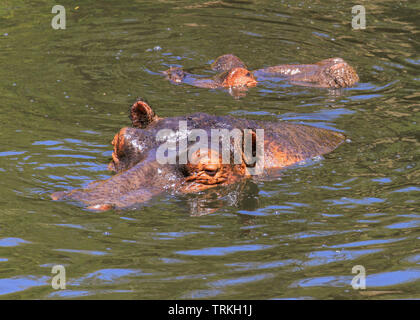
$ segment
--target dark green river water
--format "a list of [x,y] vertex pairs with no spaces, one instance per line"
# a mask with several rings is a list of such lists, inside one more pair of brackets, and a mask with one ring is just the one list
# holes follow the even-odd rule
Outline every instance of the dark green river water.
[[[342,1],[87,1],[2,0],[0,8],[0,298],[9,299],[113,298],[118,299],[175,299],[194,298],[217,299],[369,299],[420,298],[420,259],[419,80],[419,1],[361,1],[366,9],[366,30],[353,30],[351,24],[353,3]],[[137,210],[90,212],[72,203],[51,201],[51,192],[86,186],[91,181],[105,179],[113,174],[106,169],[113,149],[110,143],[117,130],[130,124],[127,109],[137,96],[145,97],[160,116],[167,117],[197,112],[271,120],[279,119],[329,128],[345,133],[350,140],[318,161],[285,170],[281,176],[267,181],[255,181],[216,192],[185,196],[161,195]],[[237,100],[224,90],[210,90],[168,83],[159,73],[170,66],[203,67],[223,53],[235,53],[253,69],[285,63],[311,63],[330,57],[342,57],[357,70],[361,80],[355,87],[338,91],[294,86],[281,81],[264,81]],[[57,3],[66,7],[66,30],[53,30],[51,8]],[[66,272],[66,290],[56,290],[51,287],[53,265],[64,265]],[[354,290],[351,284],[355,264],[366,269],[366,290]]]

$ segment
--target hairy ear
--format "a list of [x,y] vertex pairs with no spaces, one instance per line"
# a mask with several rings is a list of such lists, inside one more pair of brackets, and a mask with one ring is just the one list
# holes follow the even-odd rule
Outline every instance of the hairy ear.
[[147,102],[141,98],[138,98],[135,103],[131,106],[130,111],[130,118],[132,122],[133,127],[140,128],[145,128],[150,124],[155,121],[159,119]]

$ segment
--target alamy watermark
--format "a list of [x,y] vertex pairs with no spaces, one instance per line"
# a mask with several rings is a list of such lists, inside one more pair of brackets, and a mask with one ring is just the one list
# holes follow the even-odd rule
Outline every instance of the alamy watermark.
[[366,271],[364,266],[360,265],[355,265],[354,267],[353,265],[352,272],[354,274],[356,274],[356,276],[354,276],[351,282],[353,289],[358,290],[362,289],[366,289]]
[[56,5],[52,7],[52,9],[51,13],[53,13],[58,14],[54,16],[51,22],[51,24],[52,28],[56,30],[61,29],[66,29],[66,10],[64,6],[60,5]]
[[207,131],[203,129],[187,129],[187,121],[179,121],[179,130],[175,131],[171,129],[163,129],[159,130],[156,136],[156,140],[163,143],[158,148],[156,152],[156,159],[161,164],[197,164],[198,162],[212,164],[240,164],[245,163],[249,174],[254,175],[262,174],[264,167],[264,129],[258,129],[254,130],[250,129],[210,129],[210,140]]
[[57,290],[62,289],[60,290],[66,289],[66,274],[65,267],[62,265],[54,265],[51,272],[52,274],[56,274],[57,275],[53,276],[51,283],[53,289]]
[[356,5],[352,7],[352,14],[354,15],[352,19],[352,28],[356,30],[362,29],[366,29],[366,11],[364,6],[362,5]]

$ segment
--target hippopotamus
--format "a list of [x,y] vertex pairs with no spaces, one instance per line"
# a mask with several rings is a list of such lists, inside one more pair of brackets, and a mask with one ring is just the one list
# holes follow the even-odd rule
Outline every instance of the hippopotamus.
[[281,78],[288,81],[293,84],[306,86],[326,88],[343,88],[352,86],[360,80],[355,70],[346,62],[341,58],[331,58],[320,61],[313,64],[286,64],[269,67],[253,71],[249,71],[246,65],[236,56],[232,54],[226,54],[217,58],[211,66],[212,71],[220,72],[214,78],[202,78],[196,75],[189,73],[178,67],[173,67],[163,72],[171,82],[176,84],[185,83],[198,87],[205,88],[245,88],[256,86],[259,79],[266,79],[272,77]]
[[[276,172],[308,159],[331,152],[346,139],[342,133],[327,129],[284,121],[264,121],[238,118],[229,115],[219,116],[202,113],[196,113],[184,116],[162,118],[155,113],[146,100],[139,98],[130,108],[131,126],[122,128],[114,137],[112,141],[113,148],[111,161],[107,167],[116,173],[108,179],[91,183],[84,188],[67,191],[60,191],[52,194],[52,199],[76,201],[85,205],[88,209],[101,211],[111,209],[129,208],[149,200],[153,197],[164,192],[187,194],[200,192],[210,188],[232,185],[254,177],[268,178]],[[221,134],[216,140],[216,145],[212,141],[215,132]],[[221,151],[219,143],[224,141],[226,147]],[[176,147],[164,149],[171,144]],[[263,157],[256,158],[259,151]],[[231,136],[232,131],[240,136]]]

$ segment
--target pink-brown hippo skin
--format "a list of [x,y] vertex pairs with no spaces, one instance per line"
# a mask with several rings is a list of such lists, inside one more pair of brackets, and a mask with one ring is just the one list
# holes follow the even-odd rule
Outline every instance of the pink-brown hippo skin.
[[283,77],[290,82],[297,85],[330,88],[342,88],[351,87],[360,80],[355,70],[346,62],[341,58],[329,58],[313,64],[302,64],[280,65],[257,70],[253,73],[257,77],[267,77],[272,76]]
[[360,80],[355,70],[346,62],[340,58],[331,58],[323,60],[314,64],[287,64],[264,68],[249,72],[247,67],[239,58],[232,54],[219,56],[211,66],[212,70],[222,73],[212,78],[202,78],[184,71],[182,68],[170,68],[164,72],[168,79],[173,83],[186,83],[195,86],[205,88],[215,88],[252,87],[257,85],[258,79],[265,79],[271,77],[279,77],[293,84],[305,86],[328,88],[340,88],[351,87]]
[[[185,116],[164,118],[158,117],[146,101],[139,98],[131,107],[130,116],[133,126],[123,128],[116,134],[112,142],[113,148],[112,159],[108,168],[117,174],[106,180],[91,183],[85,188],[51,194],[54,200],[66,200],[79,202],[94,210],[107,210],[113,208],[126,208],[147,201],[156,195],[164,192],[177,193],[194,193],[218,186],[232,185],[254,177],[250,172],[256,165],[246,156],[245,145],[255,154],[258,147],[263,147],[263,159],[260,163],[263,170],[257,177],[269,178],[273,173],[309,158],[329,153],[342,143],[345,138],[341,133],[316,127],[281,121],[261,121],[242,119],[229,116],[216,116],[203,113],[197,113]],[[231,131],[235,129],[244,132],[244,138],[238,143],[233,139],[228,138],[228,148],[239,151],[237,160],[222,161],[222,151],[214,148],[210,141],[212,129],[227,129]],[[175,137],[182,138],[189,154],[188,161],[162,164],[158,160],[159,146]],[[190,136],[193,129],[200,129],[207,133],[209,138],[208,151],[211,157],[204,157],[200,148],[196,150]],[[187,130],[180,132],[180,121],[185,121]],[[258,141],[257,134],[263,128],[263,138]],[[250,134],[246,145],[245,130]],[[173,130],[162,135],[162,129]],[[156,139],[159,132],[160,140]]]

